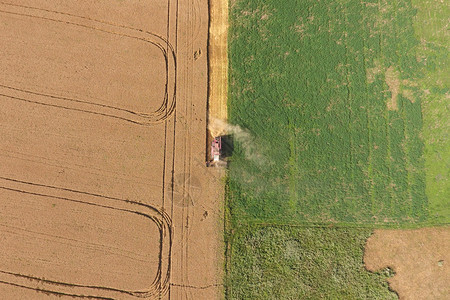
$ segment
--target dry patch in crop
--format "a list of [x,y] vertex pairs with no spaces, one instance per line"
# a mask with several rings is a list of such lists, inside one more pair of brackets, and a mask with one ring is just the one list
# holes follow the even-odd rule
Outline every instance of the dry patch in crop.
[[388,280],[391,288],[398,293],[400,299],[446,299],[450,293],[450,289],[448,284],[450,281],[450,272],[449,268],[450,258],[450,227],[444,228],[428,228],[413,230],[376,230],[372,236],[367,241],[364,259],[367,269],[371,271],[376,271],[388,267],[392,269],[396,274]]
[[398,104],[397,100],[399,92],[400,86],[399,76],[398,71],[396,71],[392,66],[387,69],[385,74],[386,80],[386,82],[389,87],[389,91],[391,92],[391,96],[390,100],[388,100],[387,106],[389,110],[398,110]]

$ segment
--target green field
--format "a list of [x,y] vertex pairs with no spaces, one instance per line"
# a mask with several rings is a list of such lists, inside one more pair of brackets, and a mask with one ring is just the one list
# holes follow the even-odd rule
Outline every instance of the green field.
[[231,252],[230,270],[227,287],[227,299],[262,299],[266,300],[291,299],[356,299],[360,300],[397,299],[396,294],[389,291],[386,279],[393,274],[388,270],[384,270],[378,273],[371,273],[365,270],[362,260],[364,244],[371,231],[358,229],[300,228],[261,226],[244,227],[235,235]]
[[[446,224],[450,223],[450,36],[448,30],[450,2],[429,0],[356,1],[350,0],[232,0],[230,5],[229,58],[229,122],[241,128],[235,132],[246,132],[240,139],[237,135],[226,184],[226,299],[396,299],[396,295],[388,290],[385,279],[390,272],[370,273],[363,268],[362,257],[365,241],[374,227],[407,227]],[[339,224],[340,230],[323,224]]]
[[[237,144],[229,172],[229,202],[234,215],[240,220],[282,223],[349,223],[403,226],[433,222],[446,222],[450,220],[448,200],[449,196],[448,173],[449,162],[448,131],[448,75],[445,83],[425,88],[432,72],[439,76],[445,76],[436,64],[449,52],[427,48],[428,53],[424,53],[422,36],[430,33],[418,33],[413,23],[419,11],[407,0],[390,1],[258,0],[238,0],[231,3],[229,40],[230,72],[229,119],[253,135],[251,155],[245,145]],[[425,137],[442,134],[437,143],[428,143]],[[424,124],[430,128],[439,121],[445,123],[438,129],[423,130]],[[439,162],[435,161],[437,154],[446,156]],[[437,109],[438,116],[427,113]],[[427,175],[426,170],[433,174],[433,178]],[[436,45],[428,42],[429,48]]]
[[448,19],[450,15],[450,5],[449,1],[414,0],[413,5],[418,9],[414,24],[415,31],[421,42],[417,49],[417,58],[425,64],[424,75],[417,83],[424,92],[422,96],[423,126],[423,135],[425,147],[426,193],[428,197],[430,206],[430,217],[431,221],[442,223],[450,223],[450,111],[450,35],[448,29]]
[[[450,2],[429,0],[356,1],[348,0],[232,0],[230,5],[229,58],[229,122],[241,128],[235,132],[246,132],[242,137],[236,136],[235,148],[229,168],[226,187],[226,299],[396,299],[397,295],[388,290],[385,279],[391,274],[388,270],[375,274],[363,269],[362,258],[365,241],[374,227],[410,227],[450,223],[450,37],[448,29]],[[340,230],[323,224],[339,224]]]

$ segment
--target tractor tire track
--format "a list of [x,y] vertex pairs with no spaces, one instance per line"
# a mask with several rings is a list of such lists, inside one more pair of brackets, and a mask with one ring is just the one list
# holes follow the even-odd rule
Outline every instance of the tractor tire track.
[[39,105],[92,114],[128,122],[139,125],[150,125],[162,122],[171,116],[176,106],[176,78],[177,70],[176,55],[172,45],[164,38],[151,32],[135,28],[62,12],[54,11],[35,7],[12,4],[4,2],[0,2],[0,13],[5,14],[37,19],[45,21],[59,23],[114,35],[119,37],[132,39],[155,46],[161,51],[165,65],[165,90],[163,100],[161,104],[156,110],[148,112],[137,112],[125,108],[98,103],[83,99],[68,97],[0,84],[0,96],[6,97],[13,100]]
[[[19,285],[25,285],[29,288],[55,294],[65,294],[74,296],[87,295],[82,297],[100,298],[125,299],[135,297],[149,299],[153,299],[158,295],[164,294],[168,288],[170,272],[168,271],[163,273],[163,260],[170,262],[172,246],[172,221],[167,213],[149,205],[134,201],[128,200],[92,193],[84,192],[66,188],[19,180],[12,178],[0,177],[0,190],[30,195],[45,199],[56,199],[64,201],[120,211],[133,214],[146,218],[155,224],[159,231],[160,240],[159,259],[156,277],[146,291],[133,291],[104,286],[92,285],[85,285],[55,280],[49,280],[33,275],[23,274],[19,272],[13,272],[5,270],[0,270],[0,279],[4,284]],[[25,282],[21,279],[29,279]],[[39,284],[39,288],[35,286]]]

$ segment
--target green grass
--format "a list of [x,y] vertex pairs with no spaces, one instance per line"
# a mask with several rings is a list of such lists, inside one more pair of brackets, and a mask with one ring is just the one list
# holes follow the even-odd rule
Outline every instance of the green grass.
[[[425,174],[425,165],[447,179],[449,174],[443,174],[445,167],[434,162],[431,154],[424,157],[423,125],[430,120],[422,117],[423,83],[428,73],[426,64],[416,59],[421,43],[413,24],[417,11],[408,0],[383,1],[265,0],[235,0],[231,4],[229,120],[249,131],[253,138],[252,157],[238,142],[233,156],[229,174],[230,204],[238,220],[261,221],[271,220],[282,223],[328,222],[406,226],[428,222],[430,209],[427,195],[431,195],[430,188],[441,191],[441,195],[448,195],[448,189],[439,184],[435,187],[429,185],[430,179]],[[433,200],[431,213],[442,209],[436,196],[430,196]],[[393,96],[397,99],[396,109],[388,109]],[[434,101],[433,105],[440,107],[444,104]]]
[[227,299],[262,299],[266,300],[275,299],[328,299],[332,300],[345,299],[397,299],[396,294],[389,291],[386,279],[393,274],[388,270],[377,273],[371,273],[365,270],[363,263],[363,250],[365,242],[371,231],[367,229],[305,228],[262,226],[243,227],[234,235],[229,265],[230,270],[227,287]]
[[424,91],[422,95],[423,125],[423,135],[425,146],[426,192],[430,205],[430,217],[434,222],[443,223],[450,223],[450,141],[449,137],[450,131],[450,38],[448,31],[448,18],[450,14],[450,3],[446,1],[414,0],[413,5],[418,9],[414,24],[416,35],[421,42],[417,50],[417,56],[424,69],[424,75],[418,82],[420,88]]
[[[409,227],[450,223],[450,144],[449,139],[450,117],[450,86],[448,17],[450,6],[446,1],[420,0],[283,0],[232,0],[230,4],[229,64],[229,120],[250,133],[252,140],[237,138],[226,184],[226,299],[396,299],[396,295],[388,290],[386,280],[391,272],[371,273],[364,269],[362,259],[364,244],[373,227]],[[324,223],[339,223],[340,227],[322,227]]]

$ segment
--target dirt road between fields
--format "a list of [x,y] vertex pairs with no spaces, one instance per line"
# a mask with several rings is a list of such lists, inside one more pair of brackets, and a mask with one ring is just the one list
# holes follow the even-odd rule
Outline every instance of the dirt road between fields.
[[377,271],[387,267],[392,268],[396,274],[388,280],[391,288],[398,293],[400,299],[412,299],[417,300],[424,299],[447,299],[450,292],[450,288],[448,284],[450,281],[450,271],[449,267],[450,259],[450,227],[444,228],[428,228],[412,230],[375,230],[374,234],[368,239],[364,257],[364,261],[368,270],[373,271]]
[[6,299],[82,299],[216,299],[221,290],[220,268],[221,238],[220,215],[222,188],[217,170],[205,168],[206,117],[208,74],[207,60],[208,6],[207,0],[128,0],[124,1],[88,0],[81,3],[59,0],[17,0],[0,2],[0,137],[0,295]]

